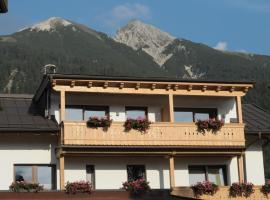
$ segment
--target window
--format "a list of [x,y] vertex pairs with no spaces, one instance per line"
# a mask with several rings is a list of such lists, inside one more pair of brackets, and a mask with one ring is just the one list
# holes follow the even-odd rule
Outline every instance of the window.
[[54,189],[55,189],[55,165],[15,165],[14,168],[15,177],[15,181],[23,181],[30,182],[39,183],[44,186],[44,189],[49,189],[47,190]]
[[189,166],[189,179],[190,185],[196,184],[198,182],[206,181],[206,180],[214,183],[220,186],[224,186],[227,185],[227,181],[226,166],[224,165],[220,166]]
[[89,106],[84,109],[84,120],[88,120],[90,116],[91,117],[98,117],[100,118],[108,116],[109,112],[109,108],[105,106]]
[[147,118],[147,107],[132,107],[128,106],[130,107],[126,107],[126,116],[127,120],[128,118],[132,119],[143,118]]
[[68,120],[80,121],[89,119],[89,117],[103,117],[108,116],[109,112],[109,107],[107,106],[67,106],[65,112],[65,119]]
[[65,119],[70,120],[83,120],[83,109],[78,107],[67,107],[65,110]]
[[211,118],[216,118],[217,116],[217,109],[215,108],[174,108],[174,114],[175,122],[194,122],[198,120],[205,120]]
[[86,165],[86,181],[90,182],[92,185],[93,189],[95,189],[95,169],[94,165]]
[[127,165],[127,169],[128,181],[134,181],[142,178],[145,179],[146,179],[146,175],[145,166],[143,165]]

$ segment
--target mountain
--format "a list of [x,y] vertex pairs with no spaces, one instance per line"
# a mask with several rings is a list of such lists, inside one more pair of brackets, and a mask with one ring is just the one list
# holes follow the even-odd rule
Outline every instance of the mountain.
[[159,67],[145,51],[135,51],[131,48],[112,39],[105,34],[91,29],[85,26],[60,18],[54,17],[30,27],[25,28],[11,35],[0,37],[0,70],[2,77],[0,83],[1,92],[32,93],[35,91],[42,77],[42,66],[49,63],[55,64],[58,68],[57,71],[61,73],[100,74],[124,76],[124,75],[133,76],[168,76],[167,72]]
[[189,40],[177,38],[151,25],[146,24],[138,20],[134,20],[118,30],[115,36],[112,38],[103,33],[99,32],[80,24],[61,18],[53,17],[35,25],[23,29],[10,35],[0,36],[0,71],[2,76],[0,80],[0,92],[33,93],[36,89],[42,76],[42,66],[49,63],[56,64],[58,73],[95,74],[124,76],[153,77],[163,76],[170,77],[178,77],[182,79],[190,79],[246,81],[256,81],[255,88],[244,98],[245,102],[252,102],[257,104],[266,109],[270,110],[270,99],[269,90],[267,87],[270,83],[270,56],[258,55],[254,54],[220,51],[203,44],[193,42]]
[[167,47],[175,38],[169,34],[158,29],[153,26],[145,24],[137,20],[133,20],[125,26],[117,31],[117,33],[114,38],[115,41],[125,44],[131,47],[135,50],[137,50],[141,49],[152,57],[153,57],[154,61],[161,66],[169,59],[171,54],[169,55],[168,55],[164,53],[165,47]]
[[251,90],[245,98],[244,97],[245,102],[253,102],[269,110],[270,110],[270,91],[267,86],[270,84],[270,56],[259,55],[248,53],[230,52],[217,50],[201,43],[195,43],[189,40],[176,38],[150,25],[145,24],[139,21],[131,21],[129,24],[119,29],[114,37],[114,40],[127,45],[136,50],[141,50],[147,53],[158,65],[172,76],[175,76],[180,78],[197,79],[219,80],[230,81],[256,81],[255,89]]

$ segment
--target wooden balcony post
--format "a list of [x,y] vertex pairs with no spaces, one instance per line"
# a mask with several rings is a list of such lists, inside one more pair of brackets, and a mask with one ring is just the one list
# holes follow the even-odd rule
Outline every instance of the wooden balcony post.
[[170,182],[170,187],[172,190],[175,186],[175,175],[174,168],[175,170],[174,166],[175,168],[174,163],[174,158],[175,157],[171,156],[169,158],[169,168]]
[[238,120],[239,123],[243,123],[242,110],[241,100],[241,96],[237,96],[236,99],[237,112]]
[[174,122],[174,105],[173,94],[169,94],[169,110],[170,122]]
[[60,122],[65,120],[65,91],[61,90],[60,93]]
[[60,190],[64,190],[65,188],[65,179],[64,175],[65,165],[65,159],[63,155],[61,155],[59,159],[59,163],[60,175]]
[[237,157],[238,168],[239,182],[244,182],[244,163],[243,154],[239,155]]

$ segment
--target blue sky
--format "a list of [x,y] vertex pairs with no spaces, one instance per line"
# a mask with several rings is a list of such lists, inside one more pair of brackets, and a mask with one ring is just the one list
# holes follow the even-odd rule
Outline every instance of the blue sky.
[[270,0],[9,0],[9,13],[0,15],[0,35],[9,34],[18,30],[26,26],[29,26],[53,16],[57,16],[61,17],[84,24],[94,29],[113,35],[117,29],[132,19],[138,19],[151,24],[178,37],[187,39],[221,49],[232,51],[239,51],[256,53],[270,55]]

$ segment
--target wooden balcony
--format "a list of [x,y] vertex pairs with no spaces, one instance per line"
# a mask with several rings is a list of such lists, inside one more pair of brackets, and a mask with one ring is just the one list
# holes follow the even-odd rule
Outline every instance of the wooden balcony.
[[63,121],[62,142],[63,145],[71,145],[96,146],[96,145],[115,146],[166,146],[201,147],[245,147],[244,128],[244,124],[225,124],[220,131],[215,134],[208,132],[204,134],[197,131],[197,126],[193,123],[178,123],[160,122],[151,124],[150,129],[145,133],[134,130],[127,132],[124,131],[123,123],[114,122],[106,132],[101,128],[88,128],[85,122],[79,122]]

